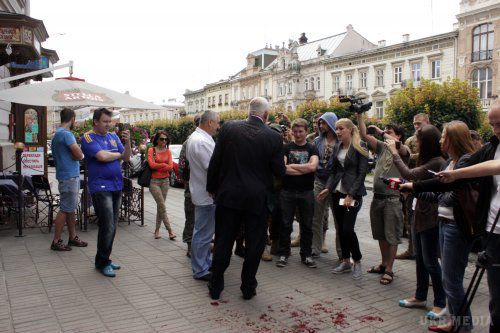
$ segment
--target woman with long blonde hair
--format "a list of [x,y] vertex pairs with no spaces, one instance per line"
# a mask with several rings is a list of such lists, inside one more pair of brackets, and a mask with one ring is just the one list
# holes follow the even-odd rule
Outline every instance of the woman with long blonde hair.
[[[342,261],[339,266],[333,269],[332,273],[339,274],[352,271],[352,275],[353,279],[359,279],[363,276],[360,261],[362,257],[357,236],[354,229],[356,218],[362,204],[362,197],[367,194],[364,183],[368,167],[368,151],[365,143],[361,141],[359,131],[357,127],[350,119],[343,118],[336,121],[336,133],[338,141],[333,150],[332,156],[333,162],[331,173],[326,185],[326,189],[319,193],[318,200],[323,200],[330,193],[332,193],[333,208],[336,222],[338,223],[339,238],[342,252]],[[354,262],[354,265],[351,264],[351,255]]]

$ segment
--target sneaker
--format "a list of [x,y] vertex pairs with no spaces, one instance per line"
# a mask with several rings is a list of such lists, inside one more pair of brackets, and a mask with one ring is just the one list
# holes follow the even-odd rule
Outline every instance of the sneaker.
[[281,268],[286,266],[287,264],[287,257],[285,256],[280,256],[279,260],[277,261],[276,266]]
[[317,266],[316,262],[314,261],[312,257],[306,257],[305,260],[304,260],[301,262],[307,266],[307,267],[312,268],[316,268]]
[[72,250],[70,246],[65,245],[62,240],[63,239],[61,239],[56,242],[57,243],[52,242],[51,246],[51,250],[56,251],[70,251]]
[[117,270],[121,269],[121,266],[119,264],[112,262],[111,261],[110,265],[113,270]]
[[80,240],[78,236],[74,236],[76,237],[73,239],[69,239],[68,242],[68,246],[85,247],[87,247],[88,243],[81,240]]
[[362,278],[362,270],[361,263],[354,263],[352,271],[352,278],[356,280]]
[[341,274],[346,272],[350,272],[352,269],[352,267],[350,263],[345,263],[347,262],[342,261],[337,267],[332,270],[332,273],[335,274]]
[[108,265],[100,269],[100,271],[104,276],[109,277],[115,277],[116,275],[111,265]]

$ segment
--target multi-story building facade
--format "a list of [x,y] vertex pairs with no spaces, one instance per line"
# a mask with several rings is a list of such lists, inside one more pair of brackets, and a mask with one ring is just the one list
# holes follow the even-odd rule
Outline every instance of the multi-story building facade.
[[492,102],[497,99],[500,94],[500,77],[498,73],[500,62],[500,36],[498,32],[500,29],[500,2],[496,0],[462,0],[460,3],[460,12],[457,16],[459,33],[458,37],[457,52],[458,65],[457,68],[457,77],[463,80],[470,81],[472,85],[480,90],[480,97],[482,101],[484,109],[487,109]]
[[[457,17],[459,22],[458,29],[445,33],[415,40],[411,40],[408,34],[403,35],[400,43],[387,46],[384,40],[379,41],[377,46],[356,32],[350,24],[345,32],[308,43],[304,33],[297,41],[290,40],[287,47],[267,47],[247,55],[247,66],[235,75],[226,80],[206,85],[203,89],[185,92],[186,105],[193,105],[186,113],[195,113],[211,107],[217,106],[217,90],[229,91],[230,101],[229,107],[246,109],[249,100],[256,96],[264,96],[275,106],[280,106],[287,110],[293,110],[307,99],[320,99],[327,100],[338,95],[353,95],[373,102],[371,116],[383,118],[388,97],[410,84],[417,86],[424,79],[440,82],[457,77],[470,82],[475,87],[479,88],[479,93],[485,108],[498,96],[500,88],[500,79],[497,75],[500,55],[499,48],[500,39],[494,32],[500,21],[500,0],[464,0],[460,2],[461,10]],[[225,103],[223,108],[213,108],[218,111],[227,110]],[[206,105],[195,102],[206,100],[210,102]]]
[[119,118],[120,122],[134,124],[138,122],[144,121],[148,121],[160,119],[171,119],[169,120],[177,119],[184,115],[185,115],[184,103],[179,102],[175,99],[169,99],[166,103],[164,102],[161,104],[164,109],[160,110],[153,110],[131,109],[123,108],[115,111],[119,112]]

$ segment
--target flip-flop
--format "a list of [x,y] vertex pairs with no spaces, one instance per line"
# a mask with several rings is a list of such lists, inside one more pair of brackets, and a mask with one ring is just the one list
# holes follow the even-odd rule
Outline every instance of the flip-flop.
[[[392,283],[394,278],[394,273],[392,272],[385,272],[381,279],[380,280],[380,284],[384,285],[388,285]],[[388,276],[391,278],[386,278],[386,276]]]
[[386,267],[380,264],[381,265],[376,266],[372,266],[367,272],[369,273],[378,274],[384,274],[385,272]]

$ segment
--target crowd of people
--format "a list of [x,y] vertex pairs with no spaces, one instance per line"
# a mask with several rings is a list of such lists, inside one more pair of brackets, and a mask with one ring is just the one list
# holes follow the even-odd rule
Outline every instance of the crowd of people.
[[[432,283],[434,304],[426,316],[433,320],[449,318],[443,325],[430,326],[429,330],[438,332],[469,331],[473,329],[471,311],[464,304],[464,275],[474,240],[486,240],[485,249],[488,259],[487,274],[490,299],[491,333],[500,331],[500,225],[494,227],[500,205],[500,105],[491,106],[488,117],[494,136],[484,145],[475,131],[470,131],[464,122],[457,120],[444,124],[442,130],[433,125],[427,113],[414,116],[415,134],[405,141],[404,129],[397,124],[388,124],[382,129],[366,125],[362,114],[356,114],[356,124],[349,118],[338,119],[332,112],[315,115],[312,120],[314,131],[309,133],[309,121],[299,118],[291,122],[281,113],[275,123],[269,123],[270,107],[266,99],[257,97],[250,101],[248,120],[227,122],[220,128],[218,112],[206,111],[195,119],[196,129],[183,144],[179,161],[180,174],[186,183],[184,208],[186,220],[182,238],[188,245],[187,256],[191,258],[192,275],[195,280],[207,281],[210,297],[218,300],[224,288],[224,272],[229,266],[235,242],[239,244],[239,255],[243,257],[240,288],[246,301],[256,296],[257,284],[256,274],[261,260],[270,260],[265,245],[270,243],[270,255],[276,255],[276,267],[286,269],[293,244],[299,245],[300,260],[306,268],[317,268],[315,258],[329,252],[325,239],[330,209],[333,216],[337,262],[331,272],[335,274],[350,273],[353,279],[362,279],[364,272],[361,263],[363,249],[356,234],[356,220],[367,192],[364,184],[371,153],[376,162],[373,174],[373,198],[370,204],[370,220],[373,239],[379,243],[380,261],[368,269],[367,273],[380,274],[380,285],[390,285],[395,277],[395,259],[416,259],[415,293],[399,301],[399,306],[410,308],[427,307],[428,290]],[[77,161],[85,155],[89,173],[89,187],[99,224],[97,251],[95,266],[104,276],[113,277],[120,266],[110,259],[117,223],[123,184],[119,164],[130,157],[130,139],[128,131],[123,131],[120,138],[110,131],[112,114],[105,108],[94,111],[94,130],[82,136],[82,151],[66,133],[75,121],[70,110],[61,112],[62,127],[55,136],[55,158]],[[165,206],[172,163],[168,133],[159,130],[147,155],[152,174],[150,190],[157,204],[155,238],[160,238],[160,226],[164,224],[172,241],[176,238],[169,221]],[[57,163],[57,177],[61,194],[61,211],[56,220],[56,230],[52,250],[66,250],[73,246],[87,246],[74,232],[75,174],[69,164]],[[407,250],[397,255],[405,227],[411,240]],[[64,221],[68,222],[70,238],[67,246],[60,239]],[[296,243],[291,238],[294,220],[298,222],[299,232]]]

